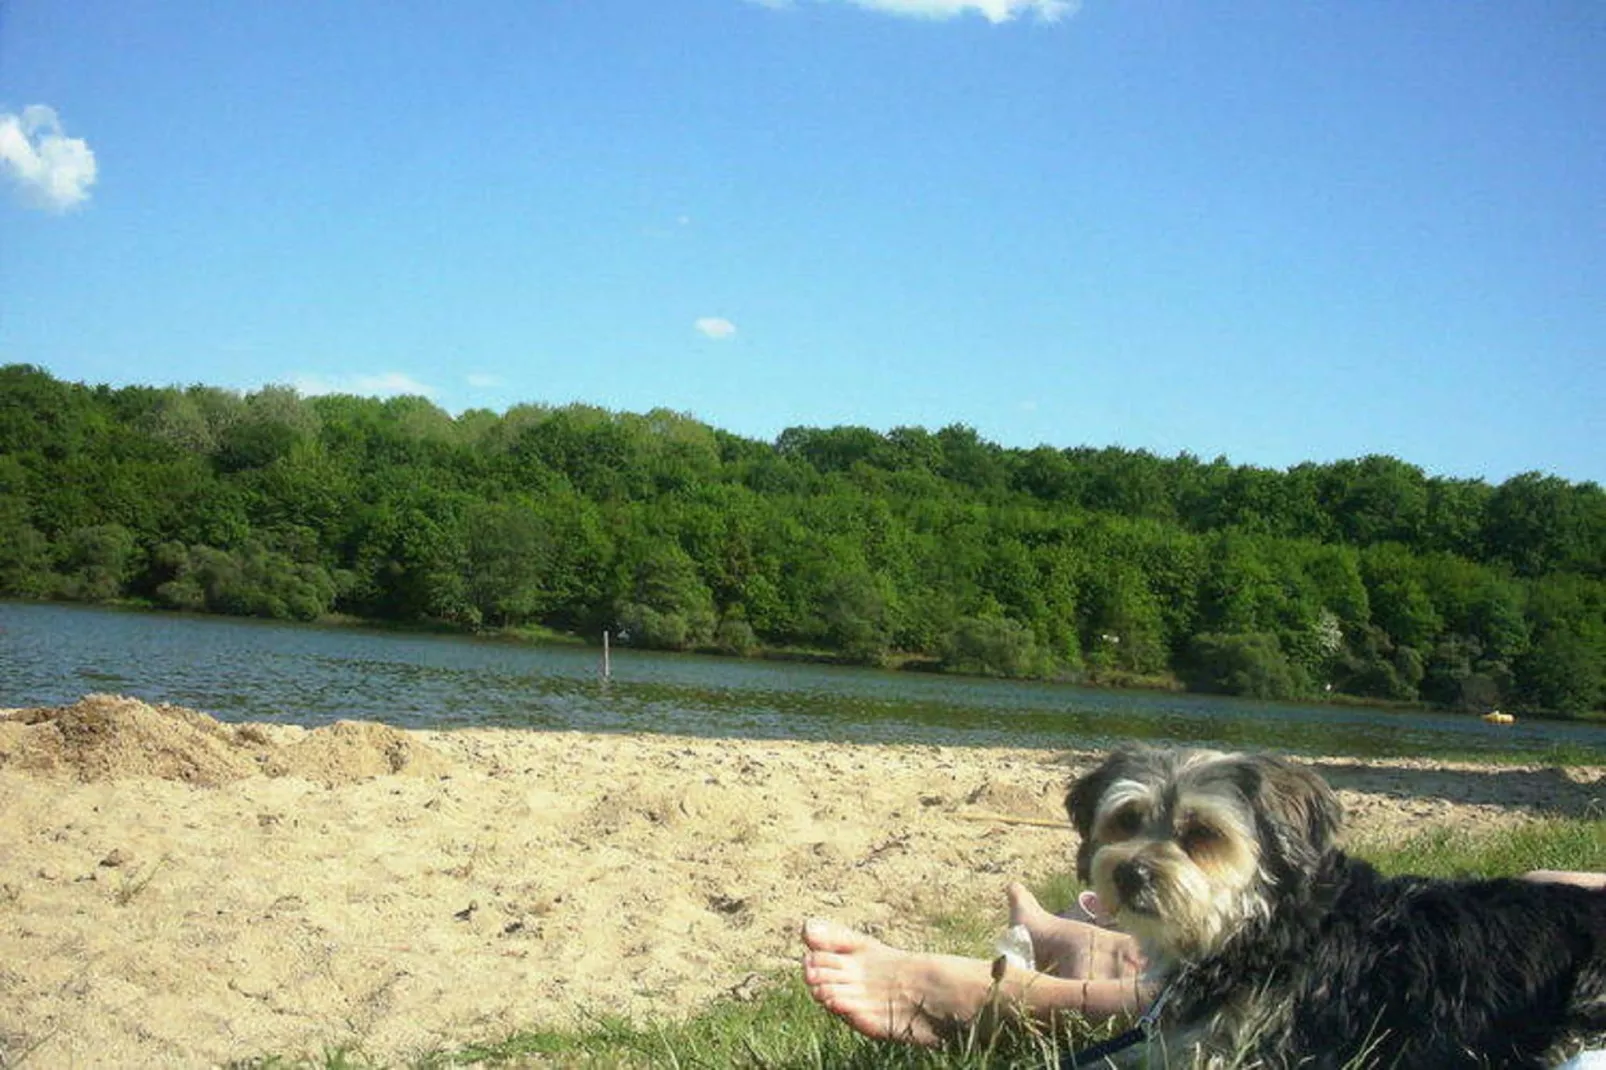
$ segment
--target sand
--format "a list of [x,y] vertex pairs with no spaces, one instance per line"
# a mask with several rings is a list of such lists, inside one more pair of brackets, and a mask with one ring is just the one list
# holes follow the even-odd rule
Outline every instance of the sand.
[[[421,732],[348,722],[321,729],[222,724],[197,712],[93,695],[67,708],[0,712],[0,1066],[203,1066],[270,1054],[296,1056],[347,1043],[378,1059],[399,1061],[538,1025],[574,1025],[599,1012],[672,1020],[720,998],[745,998],[797,961],[797,927],[807,915],[829,915],[913,946],[928,940],[927,919],[946,909],[983,909],[1001,918],[1004,883],[1063,872],[1075,846],[1059,804],[1068,779],[1098,757],[1089,753],[484,730]],[[1496,825],[1587,811],[1606,795],[1606,770],[1331,760],[1315,763],[1341,791],[1355,839],[1388,839],[1442,823]]]

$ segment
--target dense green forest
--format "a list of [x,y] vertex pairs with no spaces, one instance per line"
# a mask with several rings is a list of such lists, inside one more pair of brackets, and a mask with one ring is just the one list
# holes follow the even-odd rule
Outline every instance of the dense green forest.
[[872,665],[907,659],[956,671],[1108,682],[1180,680],[1191,688],[1267,697],[1341,693],[1478,710],[1498,706],[1582,713],[1606,702],[1606,492],[1533,472],[1500,483],[1435,477],[1387,455],[1274,470],[1122,449],[1003,449],[966,428],[789,428],[773,443],[743,439],[666,410],[630,415],[579,405],[468,411],[455,418],[421,398],[304,397],[279,386],[242,396],[222,389],[82,386],[26,365],[0,366],[0,595],[95,602],[134,599],[173,609],[305,619],[340,612],[375,619],[488,627],[543,626],[593,637],[611,627],[641,646],[751,654],[763,649],[809,650]]

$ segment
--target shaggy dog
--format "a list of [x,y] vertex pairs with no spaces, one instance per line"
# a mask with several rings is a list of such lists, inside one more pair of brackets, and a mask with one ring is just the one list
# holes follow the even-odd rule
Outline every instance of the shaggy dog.
[[1136,937],[1164,997],[1151,1065],[1222,1067],[1543,1067],[1606,1034],[1606,891],[1512,879],[1441,880],[1407,876],[1388,878],[1334,846],[1342,809],[1319,775],[1271,756],[1146,749],[1120,750],[1071,786],[1065,805],[1081,838],[1076,868],[1118,926]]

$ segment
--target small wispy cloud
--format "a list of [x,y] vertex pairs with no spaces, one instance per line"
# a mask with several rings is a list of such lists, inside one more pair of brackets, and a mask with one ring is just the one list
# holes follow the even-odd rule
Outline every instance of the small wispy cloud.
[[[1052,23],[1075,14],[1080,6],[1080,0],[845,0],[856,6],[895,15],[933,19],[947,19],[969,13],[978,14],[995,24],[1011,21],[1020,15],[1028,14],[1043,22]],[[791,7],[796,0],[747,0],[762,6],[775,9]]]
[[717,341],[728,339],[737,333],[737,326],[729,320],[721,317],[702,317],[695,321],[694,328],[706,337]]
[[682,213],[677,215],[671,223],[654,223],[643,227],[641,233],[649,238],[662,239],[672,238],[686,231],[692,226],[693,220],[690,215]]
[[439,391],[403,373],[389,372],[377,374],[357,374],[329,376],[314,374],[301,374],[293,377],[292,384],[303,396],[318,396],[332,394],[345,394],[383,398],[402,396],[421,396],[433,399]]
[[464,378],[467,385],[473,388],[480,389],[492,388],[501,385],[503,381],[501,377],[496,375],[483,373],[470,373]]
[[66,137],[54,109],[36,103],[26,107],[20,113],[0,112],[0,170],[19,189],[26,203],[51,211],[65,212],[83,203],[96,179],[97,167],[94,154],[83,139]]

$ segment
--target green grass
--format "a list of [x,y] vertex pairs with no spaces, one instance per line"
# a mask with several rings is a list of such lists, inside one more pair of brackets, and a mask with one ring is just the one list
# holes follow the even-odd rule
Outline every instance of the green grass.
[[1474,836],[1451,829],[1436,829],[1392,848],[1369,848],[1363,843],[1355,851],[1389,874],[1410,873],[1443,877],[1515,875],[1534,869],[1555,869],[1606,872],[1606,818],[1574,820],[1556,819],[1537,821],[1491,836]]
[[1591,767],[1606,764],[1606,750],[1600,746],[1574,742],[1553,742],[1540,750],[1524,752],[1504,752],[1458,751],[1449,747],[1435,747],[1420,753],[1410,752],[1408,757],[1430,757],[1436,761],[1469,763],[1488,766]]
[[[866,1041],[813,1005],[795,970],[773,978],[752,1001],[722,1000],[686,1021],[642,1022],[602,1016],[574,1028],[529,1030],[501,1039],[431,1054],[404,1065],[417,1070],[441,1070],[459,1066],[569,1068],[750,1068],[754,1070],[1018,1070],[1056,1066],[1063,1039],[1045,1036],[1023,1026],[1000,1031],[988,1041],[975,1034],[952,1050],[930,1051],[893,1043]],[[1606,871],[1606,817],[1581,820],[1547,820],[1477,837],[1439,830],[1386,850],[1359,845],[1356,852],[1390,873],[1417,873],[1436,876],[1512,875],[1539,868]],[[926,919],[933,935],[928,948],[987,955],[997,920],[978,915],[944,914]],[[340,1047],[310,1058],[265,1057],[235,1064],[238,1070],[372,1070],[390,1065],[366,1058],[360,1051]],[[1079,886],[1071,878],[1055,876],[1032,888],[1049,907],[1059,910],[1074,901]],[[1108,1024],[1073,1037],[1079,1045],[1115,1029]]]

